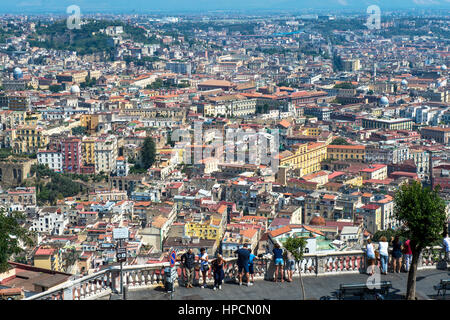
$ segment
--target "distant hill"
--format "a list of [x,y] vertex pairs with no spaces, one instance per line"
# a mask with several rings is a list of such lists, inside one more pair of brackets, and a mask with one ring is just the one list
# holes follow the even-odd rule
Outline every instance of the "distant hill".
[[111,46],[108,41],[110,37],[98,31],[109,26],[123,26],[125,34],[124,37],[133,39],[135,41],[149,44],[152,43],[160,43],[156,38],[148,38],[145,34],[145,30],[131,26],[119,21],[92,21],[83,25],[79,31],[78,29],[68,30],[65,19],[49,25],[38,24],[35,33],[29,36],[28,40],[31,46],[41,47],[49,49],[66,50],[75,51],[81,55],[89,54],[107,51],[111,51]]

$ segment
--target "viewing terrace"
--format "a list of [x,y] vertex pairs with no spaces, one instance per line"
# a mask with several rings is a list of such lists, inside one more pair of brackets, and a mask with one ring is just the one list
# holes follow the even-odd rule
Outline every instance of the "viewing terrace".
[[[183,277],[180,277],[182,269],[177,265],[178,276],[178,284],[172,297],[164,291],[164,269],[169,263],[123,266],[123,273],[127,299],[136,300],[166,300],[171,298],[179,300],[192,300],[215,299],[237,300],[256,299],[254,300],[302,299],[298,270],[301,268],[305,286],[306,299],[316,300],[325,299],[336,299],[336,294],[341,284],[360,283],[366,283],[368,276],[365,272],[367,264],[364,251],[346,251],[326,254],[305,254],[303,260],[297,266],[293,282],[276,283],[272,282],[274,266],[271,259],[263,258],[255,260],[255,284],[249,287],[236,285],[237,266],[236,259],[228,259],[224,267],[225,273],[225,283],[222,290],[214,291],[197,287],[190,289],[185,288]],[[121,299],[120,290],[120,267],[113,266],[88,276],[68,281],[49,290],[32,296],[25,300],[70,300]],[[416,295],[418,299],[449,299],[449,295],[436,297],[436,291],[433,287],[439,283],[441,279],[450,279],[450,270],[441,268],[445,252],[439,247],[425,249],[419,262],[417,280]],[[379,281],[392,281],[392,288],[385,299],[402,299],[406,293],[407,273],[390,273],[386,275],[380,275]],[[208,284],[212,287],[213,282],[212,274],[208,271]],[[198,283],[199,276],[197,271],[195,275],[194,286]]]

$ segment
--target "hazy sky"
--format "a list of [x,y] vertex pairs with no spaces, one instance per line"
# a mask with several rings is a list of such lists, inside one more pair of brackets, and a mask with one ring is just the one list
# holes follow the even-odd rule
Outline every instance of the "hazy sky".
[[76,5],[80,6],[82,12],[102,12],[107,11],[122,12],[149,12],[163,10],[178,11],[192,10],[194,11],[217,10],[243,10],[260,9],[295,10],[311,8],[316,9],[335,9],[339,8],[356,10],[366,8],[370,5],[379,5],[381,9],[412,8],[439,8],[450,9],[450,0],[223,0],[219,1],[215,0],[17,0],[13,1],[5,0],[0,0],[0,12],[5,13],[21,13],[48,12],[64,14],[67,7],[71,5]]

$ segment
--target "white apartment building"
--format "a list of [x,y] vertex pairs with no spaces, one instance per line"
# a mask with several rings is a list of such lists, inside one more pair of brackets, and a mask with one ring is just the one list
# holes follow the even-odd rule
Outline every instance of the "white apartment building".
[[117,138],[113,135],[106,135],[98,138],[95,142],[95,148],[94,152],[95,162],[95,172],[98,173],[102,172],[107,173],[114,172],[116,169],[116,162],[118,154],[118,149]]
[[42,150],[37,153],[38,164],[42,164],[48,166],[50,169],[56,172],[62,172],[63,168],[63,153],[52,150]]
[[32,231],[36,231],[41,233],[45,233],[53,235],[62,235],[66,226],[69,223],[68,218],[64,217],[64,214],[59,212],[56,207],[48,207],[44,208],[38,213],[39,217],[33,221],[33,224],[31,228]]

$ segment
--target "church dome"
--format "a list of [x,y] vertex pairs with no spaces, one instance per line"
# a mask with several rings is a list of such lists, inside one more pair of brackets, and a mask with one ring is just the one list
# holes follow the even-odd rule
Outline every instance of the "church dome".
[[80,93],[80,89],[77,85],[73,85],[70,89],[71,94],[78,94]]
[[380,100],[380,104],[383,105],[389,105],[389,101],[387,97],[383,96]]
[[17,67],[13,70],[13,76],[15,80],[18,80],[23,78],[23,73],[21,69]]

